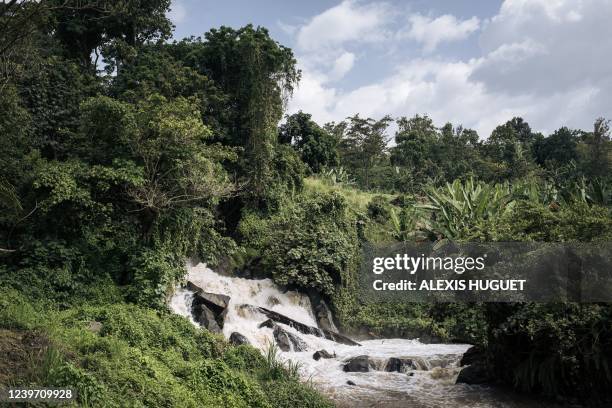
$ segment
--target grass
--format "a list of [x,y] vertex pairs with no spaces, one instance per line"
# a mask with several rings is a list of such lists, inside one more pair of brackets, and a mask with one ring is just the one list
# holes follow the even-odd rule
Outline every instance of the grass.
[[386,198],[390,201],[394,199],[396,196],[389,194],[385,194],[373,192],[367,192],[351,186],[340,183],[334,184],[319,178],[311,177],[307,177],[304,181],[306,191],[317,193],[323,193],[336,192],[342,195],[347,201],[350,208],[357,210],[361,212],[366,212],[368,203],[376,196],[382,196]]
[[[183,317],[125,303],[77,306],[62,310],[33,302],[20,292],[0,287],[0,298],[6,307],[0,309],[0,352],[5,357],[0,365],[0,386],[22,386],[69,387],[77,391],[78,399],[72,406],[121,407],[173,406],[190,407],[232,407],[236,408],[300,406],[317,408],[333,406],[329,401],[297,378],[297,369],[278,361],[271,363],[275,371],[273,378],[266,374],[266,358],[250,346],[233,347],[219,336],[195,327]],[[92,321],[101,322],[100,331],[89,328]]]

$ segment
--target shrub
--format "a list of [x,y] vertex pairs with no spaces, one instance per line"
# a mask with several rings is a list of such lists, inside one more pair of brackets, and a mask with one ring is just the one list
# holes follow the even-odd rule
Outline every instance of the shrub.
[[373,220],[379,222],[386,222],[390,218],[391,214],[391,208],[388,202],[385,197],[381,196],[374,196],[367,206],[367,212],[369,217]]

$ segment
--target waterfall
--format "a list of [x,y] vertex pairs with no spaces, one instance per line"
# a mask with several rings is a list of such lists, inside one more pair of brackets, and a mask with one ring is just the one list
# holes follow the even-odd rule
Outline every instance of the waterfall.
[[[187,281],[206,292],[229,296],[230,300],[224,315],[222,333],[228,339],[234,331],[240,333],[255,347],[264,352],[275,340],[273,327],[280,327],[285,332],[297,337],[306,348],[297,352],[293,346],[287,351],[279,353],[281,358],[299,362],[302,377],[337,402],[338,406],[355,407],[367,406],[450,407],[484,408],[493,406],[506,407],[532,407],[528,400],[524,406],[516,402],[517,396],[500,395],[491,389],[454,383],[459,372],[459,362],[463,354],[470,346],[463,344],[423,344],[417,339],[386,339],[362,341],[359,345],[343,344],[325,337],[318,327],[308,296],[295,291],[283,291],[270,279],[255,280],[219,275],[204,264],[188,266]],[[192,315],[192,304],[195,292],[186,288],[178,288],[169,303],[170,308],[176,313],[184,316],[198,326]],[[367,357],[367,372],[345,372],[345,366],[350,359]],[[269,326],[260,327],[270,316],[276,314],[299,323],[300,330],[277,320]],[[315,360],[312,354],[319,350],[327,350],[334,358]]]

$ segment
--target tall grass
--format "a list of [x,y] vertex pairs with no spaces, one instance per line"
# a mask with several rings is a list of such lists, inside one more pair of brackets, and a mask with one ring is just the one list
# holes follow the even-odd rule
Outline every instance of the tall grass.
[[335,192],[341,194],[346,200],[350,208],[366,213],[367,209],[367,206],[375,196],[384,196],[391,200],[396,196],[389,194],[383,194],[363,191],[353,186],[340,183],[335,184],[327,182],[323,179],[319,177],[310,177],[305,179],[305,187],[307,191],[318,193],[324,193]]
[[281,380],[285,379],[292,380],[299,380],[300,377],[301,363],[290,360],[285,361],[279,357],[279,347],[275,343],[271,342],[268,345],[265,355],[265,361],[263,369],[262,378],[270,380]]

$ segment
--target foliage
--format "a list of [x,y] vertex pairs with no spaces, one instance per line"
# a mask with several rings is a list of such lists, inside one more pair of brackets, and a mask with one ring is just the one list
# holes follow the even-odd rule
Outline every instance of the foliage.
[[[206,331],[195,327],[184,318],[132,305],[120,304],[97,306],[80,306],[60,311],[37,304],[32,304],[18,292],[0,288],[0,300],[9,307],[0,309],[0,329],[16,335],[14,329],[27,330],[32,343],[40,344],[41,354],[30,361],[23,371],[28,377],[12,376],[12,385],[45,386],[69,386],[77,391],[77,401],[80,406],[120,407],[128,401],[131,406],[185,406],[270,407],[285,406],[290,401],[299,406],[327,407],[332,405],[307,385],[299,383],[291,372],[281,369],[273,379],[265,373],[265,359],[258,351],[248,346],[233,347]],[[95,332],[90,329],[91,322],[101,323],[101,329]],[[19,354],[22,350],[10,350]]]
[[338,155],[337,148],[338,140],[331,134],[319,126],[311,119],[311,115],[301,112],[286,117],[286,122],[279,127],[279,140],[283,143],[292,144],[299,153],[302,160],[308,167],[311,173],[318,173],[327,167],[333,167],[338,165]]
[[334,287],[342,281],[356,250],[355,228],[351,217],[348,213],[346,203],[338,193],[320,196],[300,198],[282,210],[280,214],[268,221],[264,231],[265,241],[259,241],[263,268],[270,273],[276,282],[282,285],[295,285],[302,288],[313,288],[325,294],[333,293]]
[[462,231],[481,220],[494,219],[504,214],[511,206],[512,197],[509,185],[492,185],[476,182],[472,178],[463,183],[459,180],[455,180],[452,184],[448,184],[444,187],[439,189],[431,188],[428,195],[432,205],[422,207],[432,209],[436,214],[433,228],[449,238],[458,238]]

